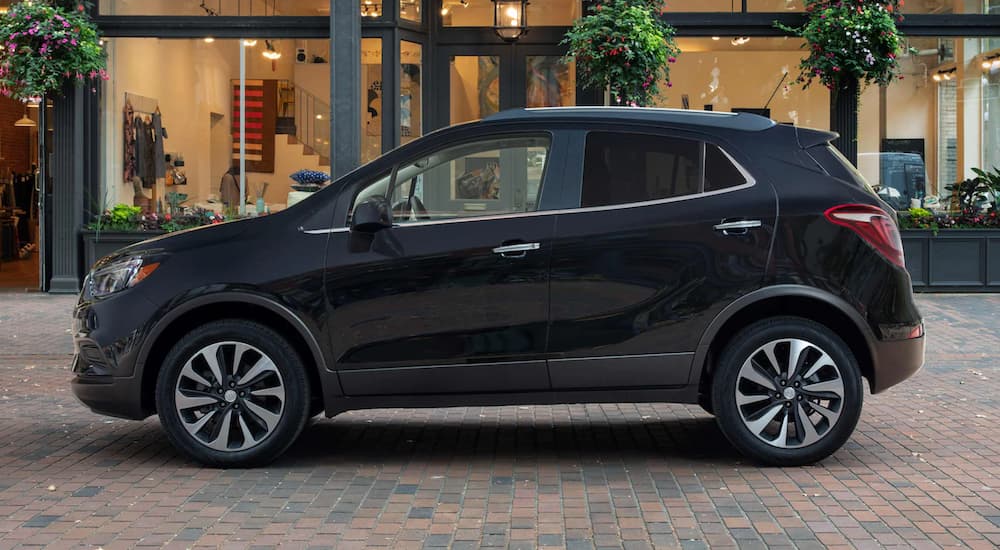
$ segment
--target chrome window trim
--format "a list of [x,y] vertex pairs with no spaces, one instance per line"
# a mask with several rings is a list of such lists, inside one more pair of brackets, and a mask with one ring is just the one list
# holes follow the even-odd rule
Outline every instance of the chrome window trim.
[[[454,218],[443,220],[418,221],[404,224],[394,224],[392,228],[401,228],[471,222],[476,221],[485,221],[542,216],[597,212],[638,208],[691,200],[749,189],[757,184],[756,180],[745,168],[722,147],[717,144],[703,141],[705,145],[713,145],[717,147],[745,178],[746,182],[739,185],[712,191],[704,191],[694,194],[630,203],[591,207],[581,207],[566,209],[519,212],[462,218]],[[308,230],[300,228],[302,232],[310,235],[331,234],[349,232],[351,227],[340,227],[336,228]]]

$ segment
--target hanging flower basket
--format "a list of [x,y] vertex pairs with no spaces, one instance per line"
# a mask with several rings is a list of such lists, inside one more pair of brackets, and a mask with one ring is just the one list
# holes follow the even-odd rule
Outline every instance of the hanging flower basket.
[[610,89],[613,103],[635,106],[647,106],[652,104],[659,93],[658,82],[662,79],[670,88],[669,63],[675,62],[680,50],[674,40],[674,29],[659,18],[664,0],[605,0],[593,6],[589,14],[577,20],[561,43],[570,49],[564,61],[575,61],[578,80],[584,87],[601,90]]
[[806,89],[815,79],[831,90],[837,90],[850,80],[867,84],[887,85],[900,76],[897,57],[902,48],[902,37],[897,30],[896,23],[903,0],[806,0],[807,21],[802,27],[797,28],[775,23],[776,27],[803,38],[810,54],[799,64],[800,73],[796,81]]
[[71,7],[64,7],[65,2],[55,3],[39,0],[27,0],[13,5],[0,18],[0,94],[20,100],[36,100],[44,94],[61,90],[69,82],[81,83],[98,79],[107,79],[105,68],[106,59],[96,26],[92,23],[83,4],[71,3]]

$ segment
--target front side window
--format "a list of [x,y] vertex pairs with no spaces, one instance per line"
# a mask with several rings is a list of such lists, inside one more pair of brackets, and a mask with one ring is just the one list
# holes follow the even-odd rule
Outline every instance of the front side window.
[[538,207],[543,176],[551,140],[547,137],[501,137],[450,147],[402,165],[398,168],[389,197],[393,209],[394,221],[403,224],[418,221],[429,221],[535,211]]
[[606,206],[649,201],[695,194],[701,191],[703,145],[700,141],[678,138],[641,134],[602,132],[591,132],[587,137],[584,161],[584,171],[581,207]]

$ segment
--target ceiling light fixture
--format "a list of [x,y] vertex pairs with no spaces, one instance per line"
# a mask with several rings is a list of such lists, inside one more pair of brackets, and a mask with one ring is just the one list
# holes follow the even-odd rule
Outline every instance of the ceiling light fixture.
[[37,123],[32,119],[28,115],[27,107],[26,107],[22,118],[14,122],[14,126],[19,127],[37,127]]
[[204,40],[205,43],[213,43],[215,42],[215,38],[213,37],[205,37]]
[[947,69],[938,70],[932,77],[935,82],[948,81],[952,80],[955,76],[957,69],[956,67],[952,67]]
[[750,37],[746,36],[740,36],[738,37],[734,37],[731,41],[731,45],[736,46],[742,46],[750,41]]
[[1000,52],[984,57],[981,65],[982,69],[987,70],[1000,67]]
[[281,52],[277,50],[271,40],[265,40],[266,47],[264,51],[262,52],[262,56],[270,60],[275,61],[281,58],[282,56]]
[[254,47],[257,45],[258,41],[257,39],[245,39],[243,42],[244,46],[250,47]]

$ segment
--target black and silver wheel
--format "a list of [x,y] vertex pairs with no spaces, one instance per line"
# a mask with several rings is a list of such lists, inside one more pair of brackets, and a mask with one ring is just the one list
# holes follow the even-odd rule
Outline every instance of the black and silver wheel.
[[281,336],[265,326],[247,321],[227,320],[206,325],[182,338],[169,353],[158,377],[156,393],[158,414],[169,438],[176,447],[197,461],[216,466],[247,466],[265,463],[279,456],[297,437],[309,416],[310,409],[308,379],[297,353]]
[[850,436],[859,418],[862,405],[862,387],[859,369],[850,348],[835,334],[820,324],[801,318],[784,317],[759,322],[740,332],[727,346],[721,355],[714,379],[712,400],[721,429],[729,440],[743,453],[764,463],[786,466],[806,464],[825,458],[842,446]]

